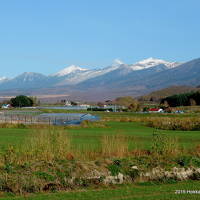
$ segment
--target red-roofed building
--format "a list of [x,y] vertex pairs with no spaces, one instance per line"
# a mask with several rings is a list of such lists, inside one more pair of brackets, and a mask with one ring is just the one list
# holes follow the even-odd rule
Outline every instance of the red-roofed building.
[[150,114],[151,113],[158,113],[163,112],[163,109],[159,108],[152,108],[148,110]]

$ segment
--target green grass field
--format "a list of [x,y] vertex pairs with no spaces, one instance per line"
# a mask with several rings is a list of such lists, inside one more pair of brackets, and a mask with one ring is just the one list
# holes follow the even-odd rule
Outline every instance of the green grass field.
[[[152,137],[155,132],[165,133],[169,135],[178,137],[180,145],[186,148],[194,147],[196,145],[200,143],[200,131],[176,131],[160,130],[156,130],[153,128],[147,127],[139,123],[131,122],[106,122],[107,127],[103,128],[77,128],[67,129],[65,133],[69,133],[72,139],[72,143],[80,148],[82,146],[90,148],[98,148],[99,143],[102,135],[113,135],[115,134],[131,136],[130,143],[131,147],[147,149],[151,146]],[[0,145],[1,149],[5,148],[9,145],[18,145],[23,142],[26,137],[28,137],[31,132],[31,129],[22,129],[4,128],[0,128]]]
[[[22,197],[9,196],[9,194],[0,193],[0,199],[11,200],[11,199],[16,200],[28,199],[33,200],[41,200],[46,199],[51,200],[65,200],[63,199],[72,200],[85,200],[89,199],[96,200],[104,199],[115,200],[148,200],[163,200],[178,199],[182,200],[191,199],[200,199],[200,194],[175,194],[175,190],[198,190],[200,187],[200,182],[196,181],[189,181],[185,182],[181,182],[170,184],[156,184],[151,183],[139,184],[139,183],[130,185],[114,186],[106,187],[104,186],[96,188],[84,188],[72,191],[41,194],[33,194]],[[63,130],[71,137],[72,146],[78,149],[98,149],[100,146],[100,142],[103,135],[125,135],[129,137],[129,147],[132,149],[150,149],[152,142],[154,133],[164,133],[170,136],[177,137],[180,145],[187,149],[191,149],[200,143],[200,131],[184,131],[158,130],[148,127],[141,123],[135,122],[128,122],[106,121],[106,127],[81,128],[77,127]],[[0,150],[4,150],[10,145],[19,146],[24,143],[26,139],[32,134],[32,130],[27,128],[22,129],[18,128],[0,128]],[[160,114],[149,114],[145,115],[129,113],[100,113],[101,117],[117,118],[120,117],[131,117],[160,116]],[[167,115],[161,115],[164,121],[164,116],[173,117],[177,115]],[[190,116],[192,114],[183,114],[185,115],[180,115],[180,117]],[[193,117],[197,115],[194,113]]]
[[[181,117],[179,118],[189,117],[200,116],[200,113],[198,112],[196,113],[187,111],[187,112],[183,114],[165,113],[142,113],[124,112],[110,112],[94,111],[78,110],[74,110],[56,109],[40,109],[39,111],[46,113],[89,113],[95,115],[97,115],[103,118],[106,117],[110,118],[127,117],[155,117]],[[184,110],[182,106],[180,109],[180,110]],[[200,106],[198,106],[198,110],[200,107]],[[29,112],[29,111],[30,110],[26,111]]]
[[200,185],[200,181],[188,181],[186,182],[182,182],[170,184],[152,184],[154,183],[137,184],[117,186],[112,186],[107,188],[101,189],[93,189],[91,188],[86,190],[84,189],[76,191],[62,192],[43,194],[36,194],[27,196],[19,197],[13,197],[15,196],[9,197],[10,196],[0,198],[2,200],[108,200],[106,199],[113,200],[196,200],[200,199],[200,194],[175,194],[176,190],[199,191]]

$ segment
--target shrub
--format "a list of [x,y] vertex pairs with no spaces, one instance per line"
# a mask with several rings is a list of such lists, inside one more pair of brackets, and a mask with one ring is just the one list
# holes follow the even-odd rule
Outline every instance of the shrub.
[[178,164],[183,167],[187,167],[191,165],[192,156],[191,158],[191,156],[181,155],[183,156],[179,156],[176,160],[177,164]]
[[165,134],[159,133],[154,133],[153,136],[153,141],[151,149],[152,154],[159,157],[166,156],[172,157],[170,156],[177,156],[177,155],[179,152],[179,148],[178,141],[176,137],[169,136]]
[[121,170],[119,165],[111,164],[113,165],[109,165],[108,168],[109,172],[110,171],[112,176],[114,176],[118,175]]

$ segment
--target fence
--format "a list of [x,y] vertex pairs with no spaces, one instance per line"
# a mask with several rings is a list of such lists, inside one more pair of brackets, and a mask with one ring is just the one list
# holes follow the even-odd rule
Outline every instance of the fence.
[[97,116],[93,116],[89,114],[59,114],[45,114],[35,115],[21,114],[17,114],[11,113],[13,114],[9,114],[3,113],[5,114],[0,114],[0,123],[22,124],[42,124],[57,125],[61,125],[80,124],[83,120],[96,121],[100,119]]

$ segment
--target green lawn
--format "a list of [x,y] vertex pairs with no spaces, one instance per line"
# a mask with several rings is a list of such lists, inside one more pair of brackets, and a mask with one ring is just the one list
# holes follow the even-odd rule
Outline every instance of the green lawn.
[[161,185],[154,184],[137,184],[118,186],[112,186],[108,188],[100,189],[84,189],[77,191],[62,192],[45,194],[38,194],[22,197],[4,197],[0,198],[2,200],[59,200],[196,200],[200,199],[200,194],[175,194],[175,190],[182,190],[199,191],[200,185],[200,181],[189,181],[185,182],[182,182],[170,184],[159,184]]
[[[154,128],[150,128],[138,123],[130,122],[107,122],[108,127],[104,128],[82,128],[78,129],[76,128],[65,130],[71,135],[72,139],[72,143],[81,147],[82,145],[93,148],[98,148],[100,141],[102,135],[109,135],[118,134],[123,135],[132,136],[130,140],[130,146],[134,146],[137,148],[148,148],[151,146],[152,136],[156,130]],[[25,138],[29,136],[30,132],[30,129],[20,129],[4,128],[0,128],[0,145],[1,149],[4,148],[8,145],[16,145],[22,143]],[[169,135],[178,137],[179,141],[181,145],[187,148],[193,147],[198,144],[200,144],[200,131],[176,131],[160,130],[156,132],[159,132],[169,134]]]

